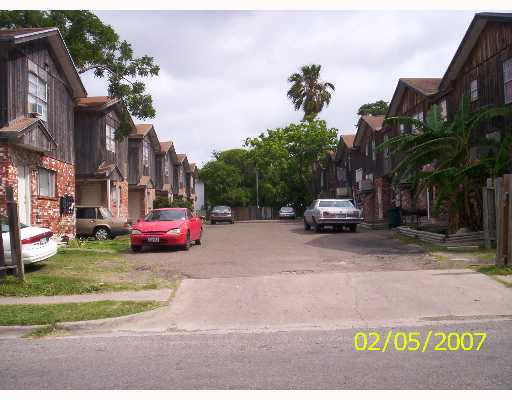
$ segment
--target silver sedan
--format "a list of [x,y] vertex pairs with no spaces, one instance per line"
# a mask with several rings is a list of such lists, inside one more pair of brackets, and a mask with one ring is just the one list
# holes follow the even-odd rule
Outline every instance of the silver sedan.
[[343,226],[349,227],[350,231],[355,232],[359,223],[363,222],[362,211],[356,208],[353,204],[351,200],[345,199],[316,199],[304,213],[304,224],[305,230],[310,230],[313,226],[316,232],[321,232],[324,226],[331,226],[336,230],[341,230]]

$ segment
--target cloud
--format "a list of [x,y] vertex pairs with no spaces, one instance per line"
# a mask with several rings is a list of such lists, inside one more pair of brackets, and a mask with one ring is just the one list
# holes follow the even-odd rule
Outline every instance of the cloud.
[[[161,67],[160,75],[146,81],[154,100],[158,116],[153,121],[160,139],[172,139],[178,152],[188,153],[189,159],[201,164],[209,159],[212,151],[240,147],[245,138],[301,119],[301,113],[295,111],[286,96],[288,76],[304,64],[313,63],[321,64],[323,78],[337,85],[331,104],[320,116],[341,132],[353,132],[358,107],[362,104],[380,99],[390,100],[399,77],[441,77],[452,57],[473,15],[468,12],[361,12],[263,12],[178,12],[110,11],[97,13],[101,19],[113,26],[123,39],[132,43],[136,55],[150,54]],[[90,95],[105,94],[105,83],[89,74],[83,79]]]

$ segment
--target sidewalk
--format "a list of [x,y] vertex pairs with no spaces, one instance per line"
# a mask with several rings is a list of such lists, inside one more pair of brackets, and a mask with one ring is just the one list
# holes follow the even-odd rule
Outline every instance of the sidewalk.
[[48,296],[26,297],[0,297],[0,305],[27,304],[44,304],[67,303],[79,303],[101,301],[109,300],[118,301],[151,301],[164,302],[168,300],[171,295],[172,290],[167,288],[165,289],[156,289],[136,291],[124,291],[103,293],[99,293],[79,295]]

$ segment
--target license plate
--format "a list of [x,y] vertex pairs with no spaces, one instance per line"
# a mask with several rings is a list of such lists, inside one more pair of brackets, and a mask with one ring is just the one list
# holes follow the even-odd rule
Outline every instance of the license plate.
[[42,238],[39,242],[40,245],[44,245],[48,243],[49,239],[46,237],[44,238]]
[[147,238],[147,241],[153,243],[157,243],[161,240],[160,239],[159,237],[151,237]]

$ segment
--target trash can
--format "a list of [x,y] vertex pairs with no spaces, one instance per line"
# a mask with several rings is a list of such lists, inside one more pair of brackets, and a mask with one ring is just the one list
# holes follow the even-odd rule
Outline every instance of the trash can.
[[392,228],[397,227],[401,225],[401,213],[400,208],[396,207],[389,209],[387,215],[388,213],[388,220],[389,228]]

